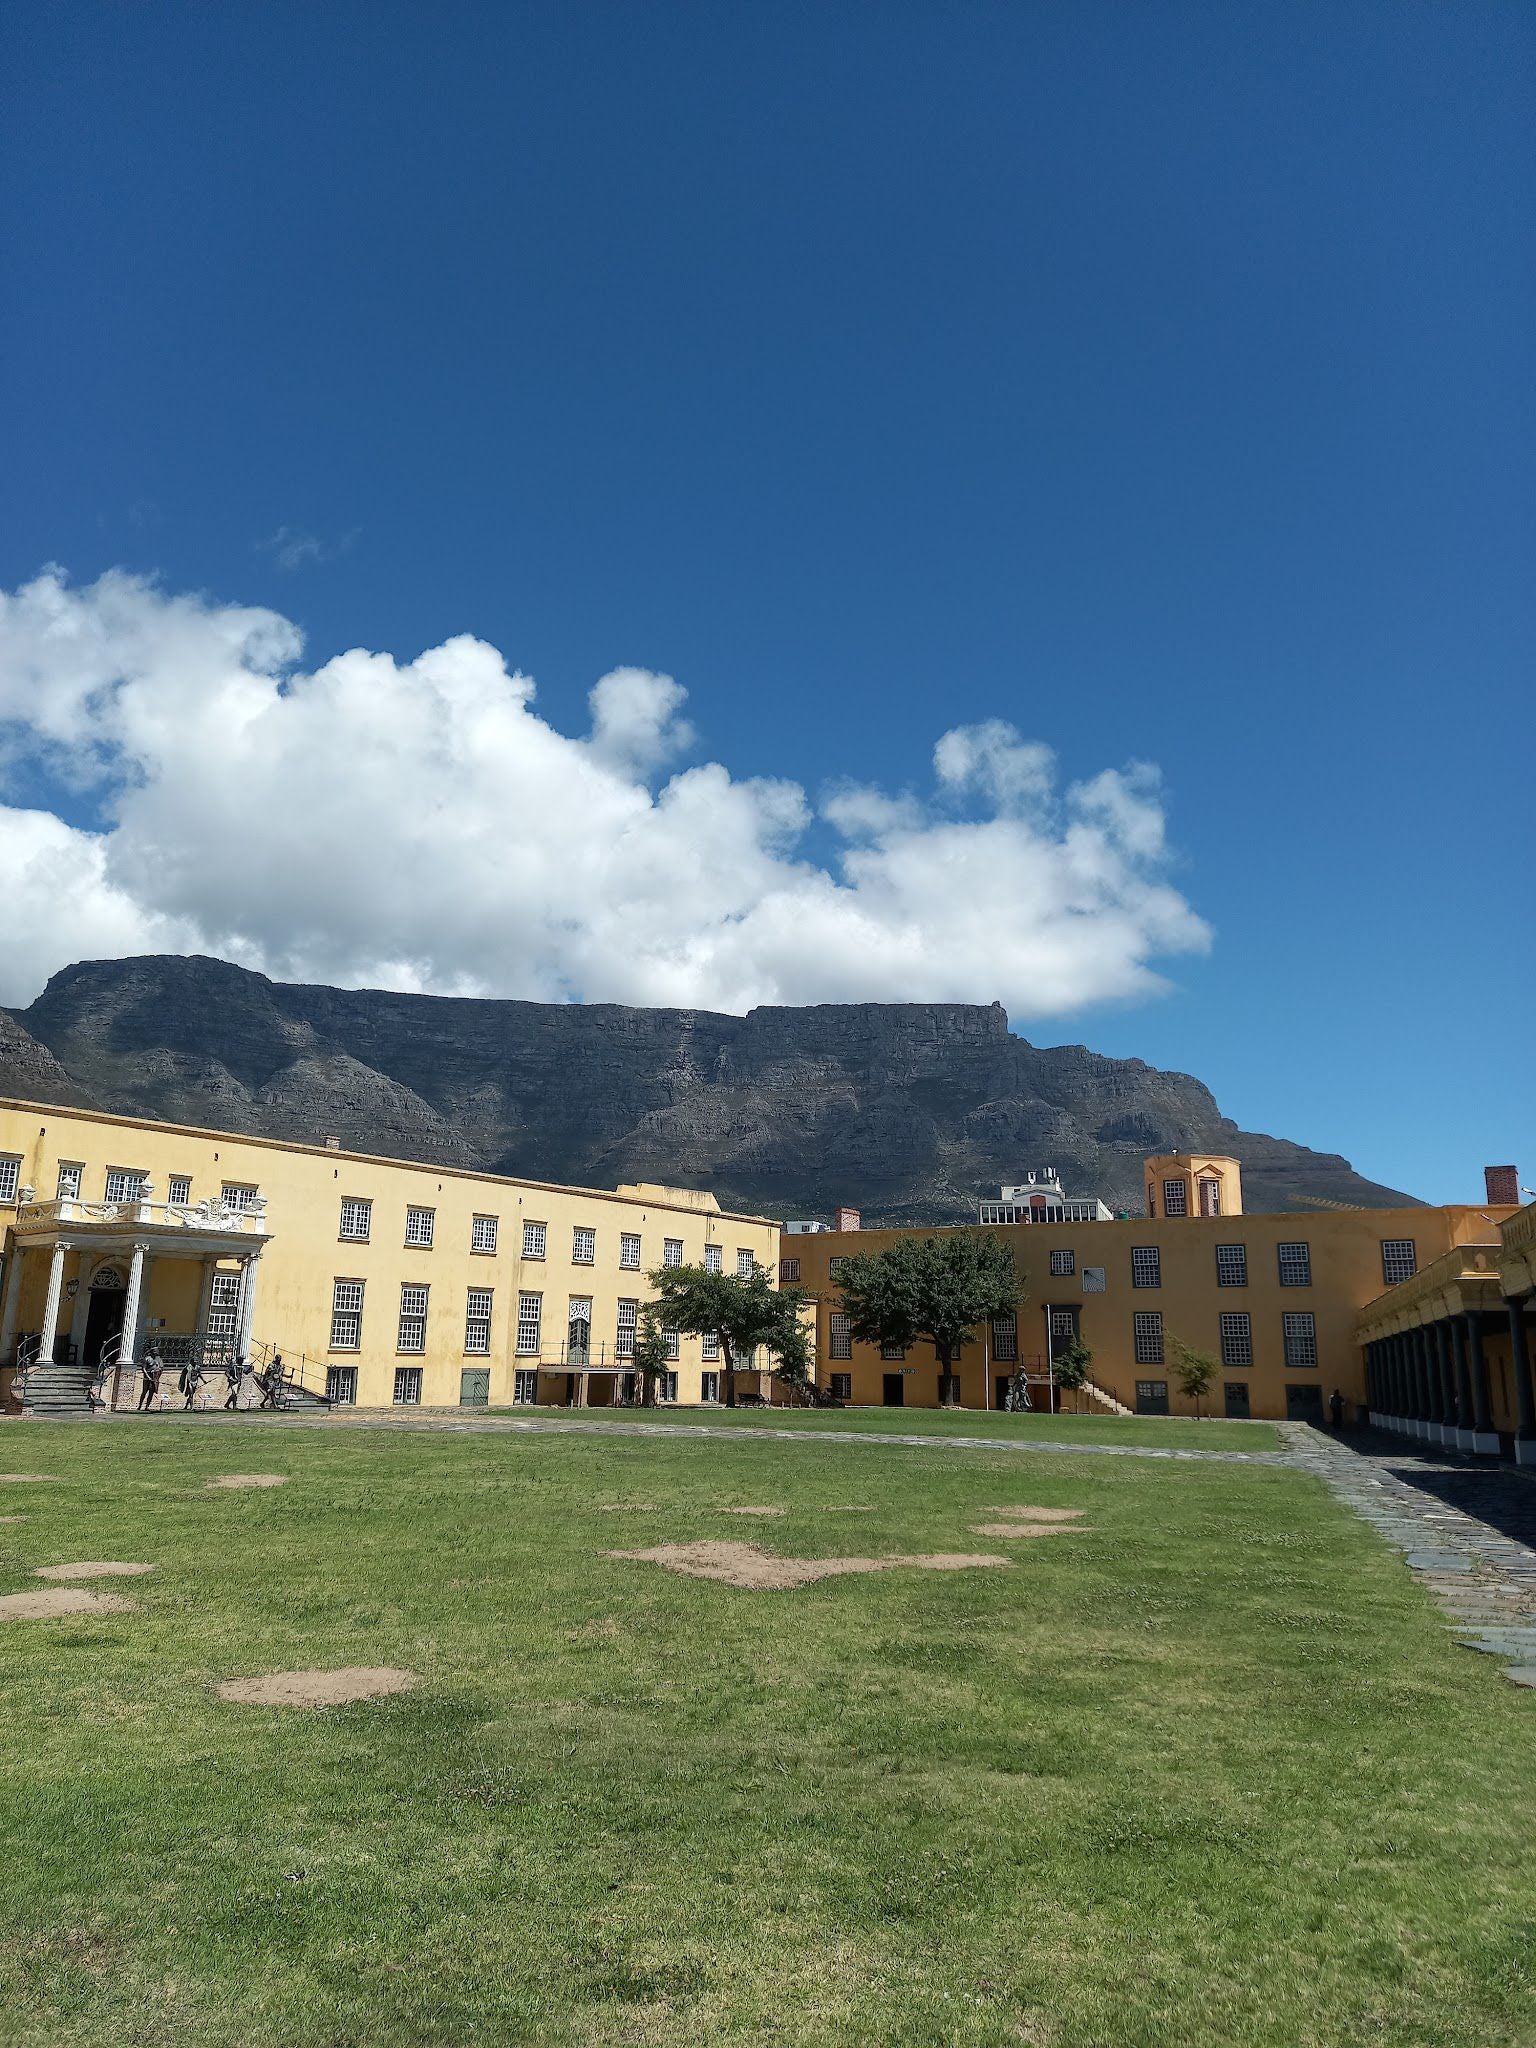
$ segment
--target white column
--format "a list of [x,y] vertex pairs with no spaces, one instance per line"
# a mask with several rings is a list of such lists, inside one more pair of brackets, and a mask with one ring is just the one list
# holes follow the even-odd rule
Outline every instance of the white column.
[[238,1359],[246,1360],[250,1353],[256,1287],[259,1274],[260,1252],[250,1255],[242,1264],[236,1355]]
[[65,1259],[70,1247],[66,1241],[59,1241],[53,1246],[38,1358],[41,1363],[51,1363],[56,1336]]
[[19,1239],[13,1237],[12,1246],[6,1265],[3,1300],[0,1310],[0,1362],[11,1363],[14,1359],[16,1333],[19,1311],[22,1250]]
[[133,1246],[125,1299],[119,1360],[120,1367],[131,1367],[135,1361],[135,1343],[143,1285],[145,1258],[149,1247],[143,1242],[135,1242]]
[[205,1254],[202,1261],[202,1273],[195,1329],[196,1336],[200,1340],[206,1337],[217,1258],[217,1254]]

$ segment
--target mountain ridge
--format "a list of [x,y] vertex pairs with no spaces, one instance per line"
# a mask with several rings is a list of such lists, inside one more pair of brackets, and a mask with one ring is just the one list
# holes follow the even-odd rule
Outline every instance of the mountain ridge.
[[873,1221],[953,1222],[1031,1167],[1056,1166],[1067,1189],[1136,1213],[1142,1208],[1141,1161],[1148,1152],[1191,1149],[1230,1153],[1243,1163],[1248,1209],[1416,1205],[1415,1199],[1361,1177],[1344,1159],[1236,1127],[1197,1078],[1073,1046],[1039,1047],[1011,1033],[1001,1004],[828,1004],[731,1013],[418,995],[281,982],[208,956],[151,956],[77,963],[53,976],[34,1004],[0,1013],[0,1093],[309,1143],[335,1136],[350,1149],[590,1186],[642,1178],[711,1187],[729,1207],[811,1217],[847,1200]]

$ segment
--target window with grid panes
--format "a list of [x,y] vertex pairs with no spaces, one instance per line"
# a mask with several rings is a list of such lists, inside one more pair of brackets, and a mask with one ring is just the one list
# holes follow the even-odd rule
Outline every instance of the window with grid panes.
[[1251,1318],[1248,1312],[1222,1312],[1219,1317],[1221,1363],[1226,1367],[1249,1367],[1253,1362]]
[[736,1273],[738,1278],[750,1278],[753,1273],[755,1263],[753,1253],[748,1249],[737,1250],[736,1261]]
[[1050,1336],[1054,1340],[1061,1341],[1073,1339],[1077,1333],[1077,1319],[1072,1308],[1053,1307],[1048,1310]]
[[641,1262],[641,1236],[637,1233],[621,1233],[619,1265],[624,1269],[639,1269]]
[[1137,1288],[1160,1288],[1160,1248],[1156,1246],[1132,1247],[1132,1285]]
[[343,1198],[340,1207],[339,1237],[349,1241],[367,1241],[370,1235],[372,1201],[366,1198]]
[[720,1340],[717,1332],[704,1332],[701,1339],[701,1354],[703,1359],[707,1361],[717,1361],[720,1356]]
[[706,1271],[717,1274],[722,1271],[722,1248],[715,1244],[709,1244],[705,1246],[704,1263]]
[[518,1355],[539,1356],[541,1346],[542,1295],[537,1293],[519,1293],[516,1350]]
[[[58,1169],[57,1200],[77,1200],[81,1194],[84,1168],[80,1163],[61,1163]],[[174,1201],[178,1198],[174,1194],[169,1198]],[[190,1182],[184,1183],[190,1192]]]
[[664,1238],[663,1249],[663,1266],[669,1268],[681,1267],[683,1263],[683,1241],[675,1238]]
[[408,1206],[406,1211],[405,1244],[418,1248],[431,1248],[434,1239],[435,1219],[435,1210],[428,1207]]
[[495,1254],[498,1246],[499,1218],[489,1215],[477,1215],[472,1218],[471,1235],[471,1252],[479,1254]]
[[573,1230],[572,1253],[572,1263],[589,1266],[595,1263],[596,1230],[592,1227],[575,1226]]
[[798,1283],[800,1276],[800,1260],[796,1257],[781,1259],[779,1265],[779,1277],[781,1284],[791,1284]]
[[1187,1189],[1183,1179],[1168,1179],[1163,1182],[1163,1192],[1164,1214],[1166,1218],[1184,1217],[1187,1213]]
[[402,1284],[397,1339],[397,1351],[404,1353],[419,1353],[424,1351],[429,1287],[417,1284]]
[[1016,1362],[1018,1355],[1017,1332],[1017,1318],[1015,1312],[992,1317],[991,1324],[993,1358],[1002,1364]]
[[828,1267],[829,1278],[836,1279],[846,1262],[846,1255],[829,1256]]
[[535,1369],[521,1368],[514,1370],[513,1383],[513,1402],[517,1405],[532,1405],[536,1403],[538,1374]]
[[238,1273],[215,1271],[211,1283],[206,1333],[209,1339],[219,1342],[232,1342],[236,1335],[240,1293],[240,1277]]
[[221,1186],[221,1202],[229,1209],[245,1212],[254,1208],[260,1198],[257,1185],[225,1182]]
[[708,1403],[717,1403],[720,1398],[720,1375],[718,1371],[706,1371],[701,1374],[701,1401]]
[[1227,1244],[1216,1246],[1216,1264],[1217,1284],[1221,1287],[1247,1287],[1247,1269],[1246,1246],[1242,1244]]
[[1416,1243],[1412,1240],[1383,1240],[1381,1246],[1383,1278],[1385,1286],[1391,1287],[1413,1277],[1416,1272]]
[[850,1373],[831,1373],[830,1378],[830,1390],[833,1398],[845,1401],[851,1400],[852,1386],[852,1378]]
[[1318,1361],[1314,1314],[1310,1312],[1285,1312],[1283,1318],[1284,1362],[1288,1368],[1316,1368]]
[[[109,1202],[135,1202],[143,1200],[148,1177],[144,1171],[112,1168],[107,1170],[105,1186],[105,1199]],[[14,1188],[9,1199],[15,1200]]]
[[13,1155],[0,1156],[0,1202],[9,1205],[17,1201],[20,1183],[21,1157]]
[[1139,1364],[1163,1364],[1163,1319],[1160,1311],[1135,1312],[1133,1317],[1134,1361]]
[[880,1355],[882,1360],[890,1362],[900,1362],[905,1360],[906,1354],[906,1346],[899,1343],[889,1342],[882,1342],[880,1349]]
[[1301,1286],[1310,1285],[1311,1281],[1309,1244],[1305,1242],[1281,1243],[1277,1248],[1279,1284],[1283,1286]]
[[829,1356],[839,1359],[851,1359],[851,1324],[848,1315],[834,1313],[829,1318]]
[[543,1222],[525,1221],[523,1227],[523,1242],[522,1257],[527,1260],[543,1260],[546,1255],[547,1225]]
[[666,1347],[666,1355],[668,1359],[675,1360],[680,1357],[680,1332],[675,1329],[664,1329],[662,1333]]
[[402,1367],[395,1370],[394,1376],[393,1405],[420,1405],[422,1388],[422,1367]]
[[170,1204],[177,1206],[185,1206],[191,1203],[191,1177],[184,1175],[173,1175],[168,1178],[167,1199]]
[[335,1279],[333,1290],[333,1308],[330,1337],[330,1349],[354,1350],[360,1348],[360,1335],[364,1293],[364,1283],[360,1280]]
[[326,1399],[334,1406],[356,1405],[357,1368],[329,1366],[326,1375]]
[[664,1371],[658,1375],[658,1395],[661,1402],[676,1403],[678,1396],[678,1374],[674,1371]]
[[616,1341],[616,1356],[632,1358],[636,1342],[639,1306],[638,1301],[621,1299],[617,1304]]
[[1075,1251],[1071,1249],[1056,1249],[1049,1253],[1049,1271],[1052,1277],[1069,1277],[1075,1274]]
[[1202,1216],[1216,1217],[1221,1213],[1221,1189],[1220,1182],[1213,1178],[1203,1178],[1198,1182],[1199,1212]]
[[489,1354],[493,1301],[493,1289],[469,1288],[467,1292],[466,1307],[465,1353],[475,1355]]

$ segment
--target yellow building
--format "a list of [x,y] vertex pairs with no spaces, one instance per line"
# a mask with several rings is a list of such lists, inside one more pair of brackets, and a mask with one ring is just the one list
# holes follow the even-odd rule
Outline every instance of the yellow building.
[[[594,1191],[0,1098],[0,1371],[42,1360],[46,1370],[27,1376],[39,1410],[80,1408],[93,1378],[120,1406],[137,1399],[139,1365],[151,1352],[175,1371],[194,1356],[216,1368],[233,1356],[264,1364],[276,1347],[295,1383],[314,1396],[367,1405],[475,1405],[540,1401],[601,1404],[620,1397],[632,1377],[627,1366],[650,1268],[683,1263],[777,1270],[778,1224],[722,1211],[711,1194],[644,1183]],[[707,1339],[682,1337],[662,1396],[691,1403],[718,1395],[718,1363]]]
[[[1022,1367],[1037,1384],[1033,1398],[1044,1404],[1052,1359],[1076,1335],[1093,1353],[1091,1404],[1146,1413],[1194,1412],[1177,1388],[1172,1339],[1216,1357],[1220,1370],[1207,1407],[1232,1417],[1320,1419],[1335,1388],[1353,1411],[1366,1400],[1364,1357],[1357,1322],[1365,1304],[1459,1248],[1497,1235],[1494,1220],[1510,1212],[1465,1206],[1253,1215],[1243,1212],[1240,1168],[1235,1160],[1186,1153],[1147,1161],[1148,1217],[1103,1222],[1052,1218],[987,1226],[1011,1245],[1026,1296],[1017,1314],[984,1326],[958,1363],[961,1404],[977,1409],[1001,1407],[1010,1378]],[[939,1374],[931,1345],[921,1344],[908,1356],[853,1342],[837,1296],[838,1263],[850,1254],[876,1251],[911,1231],[874,1230],[788,1234],[781,1243],[780,1283],[797,1282],[817,1294],[818,1379],[852,1404],[939,1405]]]

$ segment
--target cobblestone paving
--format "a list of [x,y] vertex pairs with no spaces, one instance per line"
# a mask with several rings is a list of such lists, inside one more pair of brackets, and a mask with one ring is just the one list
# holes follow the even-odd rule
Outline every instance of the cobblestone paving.
[[1439,1605],[1460,1644],[1498,1658],[1514,1684],[1536,1689],[1536,1481],[1517,1468],[1436,1449],[1416,1452],[1395,1435],[1366,1429],[1338,1439],[1305,1425],[1277,1424],[1296,1467],[1315,1473],[1341,1501],[1397,1549]]

